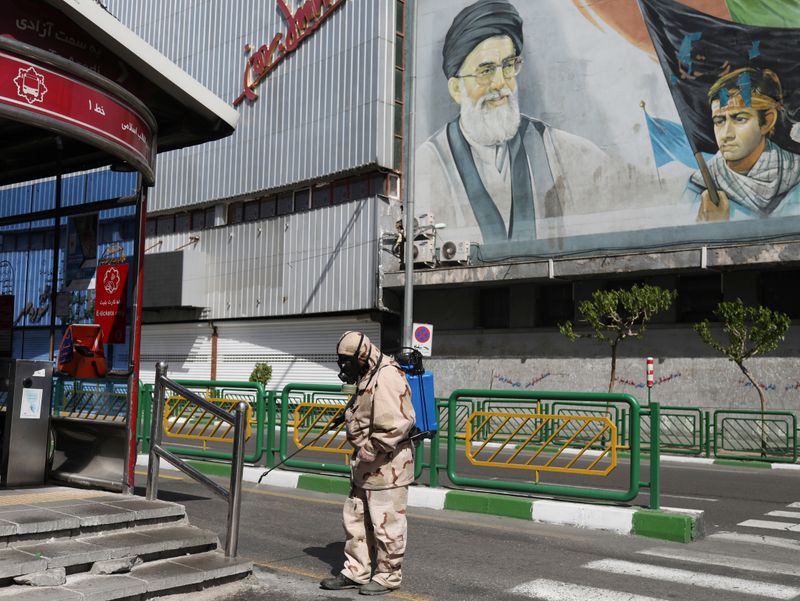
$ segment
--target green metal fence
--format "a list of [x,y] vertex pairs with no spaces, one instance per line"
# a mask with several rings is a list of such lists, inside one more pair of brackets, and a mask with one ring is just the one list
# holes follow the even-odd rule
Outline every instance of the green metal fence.
[[[709,411],[694,407],[642,405],[631,395],[527,391],[456,390],[448,399],[436,399],[440,428],[433,438],[417,448],[415,470],[417,478],[427,475],[429,485],[436,487],[445,476],[451,485],[612,501],[629,502],[643,489],[649,489],[651,507],[658,507],[660,457],[662,452],[777,462],[798,462],[798,425],[794,413],[721,410]],[[205,391],[213,398],[247,400],[253,408],[253,437],[248,444],[246,462],[272,467],[283,461],[288,468],[342,474],[350,472],[340,450],[338,455],[326,455],[323,448],[298,452],[298,442],[302,445],[322,430],[325,412],[336,411],[348,401],[340,386],[293,383],[276,392],[264,390],[258,383],[180,380],[184,386]],[[540,475],[548,471],[560,472],[562,479],[590,464],[592,470],[602,471],[624,454],[628,458],[625,488],[572,486],[561,482],[554,484],[541,482]],[[147,450],[153,387],[140,384],[138,435],[143,451]],[[181,446],[169,447],[174,453],[200,458],[228,460],[231,454],[219,448]],[[460,473],[455,457],[466,458],[478,469],[487,469],[485,477]],[[529,470],[533,478],[498,478],[498,471]],[[642,456],[649,451],[649,480],[642,481]],[[513,463],[525,458],[527,465],[496,465],[501,459]],[[96,390],[97,385],[81,384],[77,389]],[[299,424],[293,410],[304,407]],[[295,426],[308,429],[295,437]]]
[[734,459],[797,463],[798,458],[797,439],[797,418],[793,413],[782,411],[769,411],[719,410],[714,412],[714,456]]

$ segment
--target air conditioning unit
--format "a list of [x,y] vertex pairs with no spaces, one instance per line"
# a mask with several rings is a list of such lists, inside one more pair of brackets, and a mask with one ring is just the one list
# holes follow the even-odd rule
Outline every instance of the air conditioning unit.
[[463,240],[447,240],[441,244],[439,251],[439,259],[441,263],[458,264],[465,265],[469,263],[470,249],[470,242]]
[[415,238],[424,237],[432,237],[435,233],[435,221],[434,216],[431,212],[426,214],[419,215],[414,218],[414,228]]
[[430,267],[435,266],[436,256],[433,240],[419,240],[413,242],[413,261],[415,265],[424,265]]

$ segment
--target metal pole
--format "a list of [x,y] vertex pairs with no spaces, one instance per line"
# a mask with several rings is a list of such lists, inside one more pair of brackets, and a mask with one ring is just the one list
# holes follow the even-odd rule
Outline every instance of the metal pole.
[[660,406],[658,402],[652,402],[649,407],[650,411],[651,428],[650,463],[650,509],[660,509]]
[[241,497],[247,412],[248,406],[246,402],[240,400],[235,409],[234,437],[233,448],[233,459],[230,478],[230,490],[228,500],[228,527],[225,553],[227,557],[236,557],[237,553],[239,527],[241,508]]
[[55,357],[55,343],[56,309],[59,270],[60,240],[60,231],[61,227],[60,216],[62,201],[62,165],[63,144],[61,136],[56,136],[57,158],[58,168],[57,166],[55,197],[55,219],[52,266],[50,300],[49,345],[49,359],[52,363]]
[[[414,129],[413,125],[414,105],[414,77],[407,77],[405,83],[404,106],[409,108],[405,111],[404,120],[404,134],[406,154],[404,164],[404,201],[403,205],[405,245],[404,252],[405,269],[404,274],[404,293],[402,335],[402,346],[408,347],[412,346],[413,312],[413,251],[414,229],[414,195],[408,184],[408,175],[413,173],[413,167]],[[410,0],[406,4],[405,57],[404,55],[405,73],[411,74],[415,53],[416,36],[415,31],[417,9],[415,0]]]
[[159,463],[160,459],[156,452],[156,448],[161,446],[161,442],[163,413],[165,392],[162,379],[167,376],[168,365],[164,362],[159,362],[156,366],[156,371],[153,401],[154,405],[152,414],[151,425],[150,448],[148,467],[146,491],[146,496],[147,500],[156,500],[158,493]]
[[136,429],[138,409],[140,363],[142,294],[147,207],[147,188],[143,187],[143,181],[140,174],[138,179],[139,201],[136,206],[137,235],[135,242],[135,281],[132,295],[133,301],[132,316],[130,324],[129,368],[128,431],[128,439],[125,481],[130,493],[133,490],[137,452]]

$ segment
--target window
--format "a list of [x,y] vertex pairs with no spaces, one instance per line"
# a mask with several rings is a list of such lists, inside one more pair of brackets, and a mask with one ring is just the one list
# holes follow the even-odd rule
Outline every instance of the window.
[[294,194],[295,211],[303,211],[311,209],[311,194],[310,189],[306,188],[307,189],[297,190]]
[[339,204],[345,202],[349,199],[349,185],[345,182],[339,182],[333,187],[332,196],[332,200],[333,204]]
[[277,208],[276,205],[276,200],[275,196],[270,198],[260,200],[260,215],[262,219],[270,218],[275,216]]
[[169,234],[174,233],[175,229],[175,220],[173,215],[167,215],[158,217],[157,222],[157,235]]
[[787,314],[791,318],[795,319],[800,318],[800,304],[797,299],[800,294],[800,270],[789,270],[785,271],[765,272],[761,274],[760,283],[762,304],[774,311],[780,311]]
[[387,180],[388,188],[387,195],[392,198],[399,198],[400,194],[400,179],[397,175],[393,174],[389,174]]
[[405,74],[404,63],[405,37],[405,0],[395,0],[395,15],[396,19],[395,28],[396,32],[395,41],[394,101],[393,140],[393,167],[398,171],[402,171],[403,163],[403,122],[404,100],[404,78]]
[[156,232],[156,222],[154,218],[148,218],[146,221],[146,236],[155,236]]
[[260,205],[259,200],[247,202],[244,206],[244,221],[249,222],[256,221],[259,219]]
[[574,304],[572,286],[571,284],[559,284],[557,285],[543,286],[539,287],[537,294],[537,300],[535,304],[535,324],[538,326],[553,327],[568,320],[572,320],[574,316]]
[[510,290],[507,286],[502,288],[493,288],[483,289],[479,290],[477,327],[497,329],[495,328],[508,328],[510,325]]
[[313,189],[312,204],[312,208],[316,208],[325,207],[330,205],[330,188],[327,186],[318,187]]
[[277,201],[277,215],[285,215],[293,212],[293,196],[291,192],[287,192],[289,193],[284,193],[278,196]]
[[243,204],[240,202],[233,202],[228,207],[228,224],[237,224],[243,222]]
[[361,177],[353,180],[350,184],[350,197],[354,200],[359,200],[367,198],[370,196],[369,187],[369,181],[366,177]]
[[200,230],[205,228],[205,212],[202,210],[195,210],[191,212],[191,228],[194,230]]
[[191,219],[189,213],[180,213],[175,216],[175,229],[176,233],[184,233],[189,231],[190,227]]
[[216,226],[216,207],[211,206],[205,210],[205,228],[212,228]]
[[711,275],[683,276],[678,279],[677,316],[678,322],[698,322],[704,319],[715,320],[713,311],[722,298],[721,274],[712,274]]

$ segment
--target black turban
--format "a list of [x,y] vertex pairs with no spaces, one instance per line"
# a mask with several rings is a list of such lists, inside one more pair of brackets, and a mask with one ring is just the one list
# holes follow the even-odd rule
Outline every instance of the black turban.
[[518,54],[522,53],[523,41],[522,20],[515,7],[506,0],[479,0],[465,8],[455,17],[447,33],[442,51],[443,57],[443,70],[448,79],[456,75],[463,62],[473,49],[487,38],[498,36],[510,36]]

